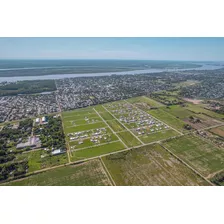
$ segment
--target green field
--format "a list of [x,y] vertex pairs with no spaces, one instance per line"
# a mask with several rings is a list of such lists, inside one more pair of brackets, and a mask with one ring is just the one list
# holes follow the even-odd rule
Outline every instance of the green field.
[[103,119],[107,121],[108,120],[112,120],[115,118],[108,112],[103,112],[99,114],[101,115]]
[[[32,151],[25,153],[21,154],[17,154],[16,160],[20,161],[23,160],[28,160],[28,164],[29,168],[28,167],[28,172],[31,172],[42,169],[67,163],[68,161],[67,157],[67,153],[56,155],[53,156],[48,154],[43,150],[39,150],[37,151]],[[46,157],[41,158],[41,155]]]
[[123,131],[125,132],[121,132],[117,133],[117,134],[128,147],[131,147],[141,145],[141,142],[136,138],[135,137],[135,136],[128,131]]
[[3,185],[10,186],[108,186],[112,185],[108,177],[99,160],[92,160],[82,164],[76,165],[72,165],[60,168],[53,169],[49,171],[30,176],[22,180],[19,180],[14,182],[10,182]]
[[187,136],[182,136],[178,138],[169,140],[163,143],[164,146],[171,150],[174,154],[178,156],[202,174],[206,176],[207,176],[220,170],[224,169],[224,153],[223,149],[221,149],[215,146],[211,143],[203,140],[200,138],[193,135],[185,135]]
[[129,103],[133,104],[138,103],[142,103],[140,102],[145,103],[149,106],[152,107],[159,107],[164,106],[163,104],[152,99],[145,96],[141,96],[139,97],[131,98],[127,100]]
[[138,136],[144,143],[148,143],[157,141],[166,139],[172,137],[179,135],[180,134],[175,131],[171,129],[167,130],[163,130],[155,133],[147,134],[149,135]]
[[97,118],[98,116],[94,111],[91,113],[85,114],[84,115],[81,111],[80,114],[77,114],[77,111],[75,115],[67,116],[62,115],[64,121],[68,122],[73,121],[79,120],[83,120],[87,117],[91,119],[93,118]]
[[107,127],[105,123],[103,121],[101,122],[90,124],[79,126],[69,127],[65,127],[65,134],[77,132],[88,130],[100,128]]
[[153,186],[151,185],[160,186],[164,186],[172,185],[176,186],[181,185],[210,185],[208,183],[196,174],[190,169],[184,165],[176,159],[159,145],[157,144],[148,146],[144,146],[140,148],[103,157],[103,160],[107,168],[116,184],[120,186]]
[[208,110],[203,108],[203,105],[197,105],[191,104],[189,103],[187,108],[192,111],[196,113],[202,113],[207,115],[213,118],[218,119],[223,121],[224,119],[224,114],[215,113],[215,112]]
[[117,132],[125,130],[125,128],[116,120],[108,120],[107,123],[115,132]]
[[123,149],[126,147],[119,141],[115,142],[113,142],[98,146],[92,147],[93,148],[84,149],[76,151],[72,151],[71,161],[75,161],[89,158],[94,157],[95,157],[112,152],[118,151]]
[[[75,141],[70,141],[69,144],[71,146],[75,146],[75,149],[82,149],[82,148],[94,146],[94,147],[98,145],[96,144],[101,144],[108,143],[108,142],[117,141],[118,139],[116,135],[111,133],[112,132],[108,131],[108,135],[106,136],[108,136],[106,140],[102,138],[101,140],[100,138],[100,143],[94,143],[90,141],[90,138],[82,140],[84,142],[81,144],[79,144],[79,140]],[[110,134],[110,138],[109,136]]]
[[193,116],[196,114],[192,112],[188,110],[187,111],[187,107],[183,107],[179,105],[173,105],[171,106],[167,107],[169,108],[165,107],[164,106],[163,110],[171,114],[177,118],[182,119],[188,118],[189,116]]
[[171,114],[167,112],[162,109],[154,109],[152,110],[146,111],[150,114],[160,120],[166,123],[172,127],[180,131],[185,131],[184,127],[185,123]]

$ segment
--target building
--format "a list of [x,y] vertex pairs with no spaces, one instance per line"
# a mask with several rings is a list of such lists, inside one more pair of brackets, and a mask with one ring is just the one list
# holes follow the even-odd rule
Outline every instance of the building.
[[51,152],[52,155],[56,155],[61,154],[67,152],[64,150],[60,149],[56,149]]
[[24,143],[22,142],[18,144],[17,143],[16,149],[23,149],[27,147],[31,147],[34,148],[38,146],[39,145],[40,147],[41,142],[39,138],[40,137],[32,136],[34,137],[29,137],[26,143],[25,141]]
[[40,118],[36,118],[35,122],[38,123],[40,122]]

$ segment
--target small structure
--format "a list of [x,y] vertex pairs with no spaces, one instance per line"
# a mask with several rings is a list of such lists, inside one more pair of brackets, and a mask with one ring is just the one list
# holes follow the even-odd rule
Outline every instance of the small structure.
[[65,153],[65,150],[61,149],[54,149],[56,150],[52,150],[51,154],[53,155],[57,155],[60,154]]

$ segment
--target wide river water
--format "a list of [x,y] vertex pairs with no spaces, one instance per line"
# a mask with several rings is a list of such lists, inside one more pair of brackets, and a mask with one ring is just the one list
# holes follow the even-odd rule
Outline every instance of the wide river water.
[[222,65],[200,64],[203,66],[197,68],[179,69],[153,69],[135,70],[131,71],[113,72],[94,73],[78,74],[58,74],[52,75],[32,76],[26,76],[4,77],[0,77],[0,82],[6,82],[4,81],[11,82],[21,81],[28,80],[40,80],[59,79],[70,78],[81,77],[85,77],[104,76],[108,76],[113,74],[120,75],[126,75],[145,74],[150,73],[169,72],[183,71],[190,70],[212,70],[224,68],[224,66]]

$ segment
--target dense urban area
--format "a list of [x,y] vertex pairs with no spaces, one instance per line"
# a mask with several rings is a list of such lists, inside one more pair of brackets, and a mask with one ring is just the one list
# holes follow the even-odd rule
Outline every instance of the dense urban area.
[[0,180],[3,185],[224,185],[224,68],[215,70],[194,70],[156,73],[137,75],[115,75],[96,77],[82,77],[48,80],[7,82],[0,82]]

